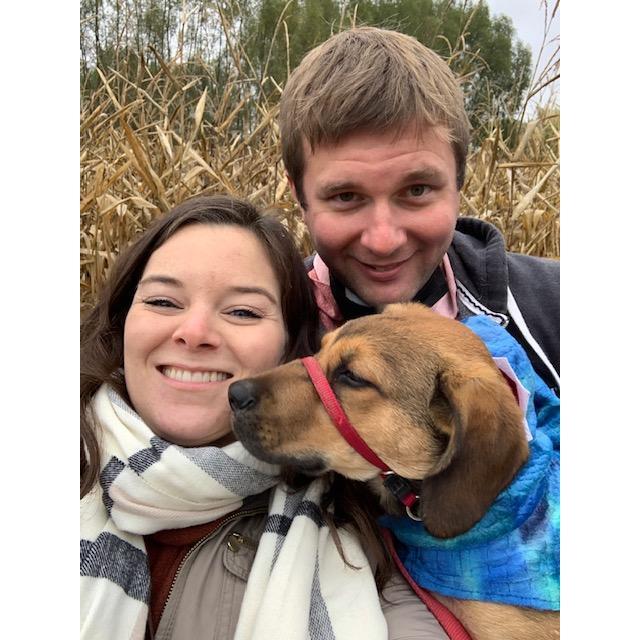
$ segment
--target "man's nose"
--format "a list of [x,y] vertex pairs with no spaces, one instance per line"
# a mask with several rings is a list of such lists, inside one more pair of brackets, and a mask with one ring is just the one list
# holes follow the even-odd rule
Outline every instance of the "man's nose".
[[212,312],[204,309],[189,309],[181,316],[179,324],[173,334],[174,341],[181,343],[189,348],[208,347],[219,347],[222,341],[222,337]]
[[398,216],[388,204],[375,204],[367,227],[363,232],[360,239],[362,246],[374,254],[381,256],[390,256],[406,243],[407,239],[406,232],[398,218]]

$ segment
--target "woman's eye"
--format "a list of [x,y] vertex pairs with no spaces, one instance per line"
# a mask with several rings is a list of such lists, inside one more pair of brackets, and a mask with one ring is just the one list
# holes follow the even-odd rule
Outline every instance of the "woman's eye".
[[146,304],[154,307],[167,308],[178,308],[178,305],[172,301],[168,299],[160,298],[155,298],[153,299],[147,299],[143,301]]
[[241,318],[245,318],[258,319],[262,317],[261,315],[254,311],[250,309],[243,308],[233,309],[235,310],[230,311],[230,315]]

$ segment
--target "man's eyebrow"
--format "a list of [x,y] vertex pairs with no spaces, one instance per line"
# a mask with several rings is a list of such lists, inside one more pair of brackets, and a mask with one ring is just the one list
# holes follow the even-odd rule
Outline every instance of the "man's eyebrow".
[[326,197],[343,192],[356,191],[358,188],[358,184],[351,180],[338,180],[327,182],[318,186],[318,197]]
[[[440,181],[444,179],[445,175],[440,169],[433,167],[424,167],[411,170],[402,176],[401,181],[405,183],[429,182],[435,180]],[[317,193],[318,197],[329,197],[338,193],[354,191],[358,192],[360,188],[360,184],[356,181],[352,180],[336,180],[327,182],[318,186]]]
[[444,174],[439,169],[431,167],[416,169],[408,172],[403,178],[405,182],[427,182],[434,180],[442,179]]

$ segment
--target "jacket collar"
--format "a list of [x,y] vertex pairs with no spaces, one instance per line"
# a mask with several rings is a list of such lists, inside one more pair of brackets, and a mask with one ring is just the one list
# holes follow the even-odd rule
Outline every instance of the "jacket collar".
[[506,251],[503,237],[497,228],[488,222],[474,218],[460,217],[457,222],[452,243],[447,253],[457,280],[484,306],[498,313],[507,314],[507,288],[508,284]]
[[[367,305],[363,301],[357,302],[343,284],[330,275],[330,283],[331,291],[342,313],[344,320],[348,320],[367,315],[371,315],[376,313],[376,309]],[[414,297],[413,301],[422,303],[431,307],[448,293],[448,287],[445,277],[441,268],[437,268],[427,282]]]

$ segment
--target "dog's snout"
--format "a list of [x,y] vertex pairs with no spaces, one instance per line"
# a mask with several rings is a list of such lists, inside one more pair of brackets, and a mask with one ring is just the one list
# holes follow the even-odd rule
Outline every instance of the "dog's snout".
[[233,411],[247,410],[253,407],[257,404],[257,399],[258,395],[256,383],[250,380],[240,380],[231,384],[228,391],[229,402]]

